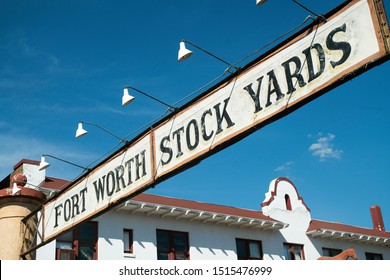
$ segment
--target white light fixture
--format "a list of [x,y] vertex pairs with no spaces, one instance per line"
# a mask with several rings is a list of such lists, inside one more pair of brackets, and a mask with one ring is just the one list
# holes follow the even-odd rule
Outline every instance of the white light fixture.
[[44,170],[50,166],[50,163],[46,162],[45,157],[46,156],[69,164],[80,168],[86,171],[90,170],[89,168],[78,165],[73,163],[66,160],[64,160],[54,156],[46,154],[45,154],[43,155],[42,155],[40,164],[39,165],[39,169],[40,171]]
[[179,62],[184,60],[191,56],[193,53],[193,52],[187,49],[184,41],[180,42],[180,48],[178,54],[178,60]]
[[132,102],[135,98],[135,97],[130,95],[129,92],[128,88],[124,88],[123,92],[124,92],[122,99],[122,106],[126,106]]
[[138,89],[131,86],[125,86],[124,89],[124,94],[122,100],[122,106],[125,106],[132,102],[135,98],[129,94],[129,89],[131,89],[139,93],[164,105],[168,107],[170,111],[174,111],[177,108],[170,105],[165,102],[164,102],[159,99]]
[[178,54],[178,60],[179,62],[184,60],[192,55],[192,51],[188,50],[186,47],[185,43],[187,43],[196,48],[211,56],[228,65],[229,66],[228,70],[231,70],[229,69],[233,68],[238,71],[238,67],[237,67],[232,64],[213,54],[206,50],[191,42],[186,40],[182,40],[180,43],[180,48]]
[[20,194],[21,190],[22,189],[18,187],[16,183],[13,183],[12,194],[13,196],[17,194]]
[[41,161],[39,165],[39,171],[41,171],[49,167],[50,165],[49,163],[45,161],[45,156],[42,156],[41,159]]
[[267,0],[256,0],[256,5],[260,5],[265,3]]
[[76,129],[76,133],[75,137],[77,138],[81,137],[89,132],[84,129],[82,123],[84,122],[79,122],[78,127],[77,131]]
[[124,140],[124,139],[118,136],[110,131],[99,125],[98,124],[84,121],[80,121],[78,125],[78,127],[76,131],[76,138],[79,138],[84,135],[88,133],[88,131],[83,128],[83,124],[91,125],[97,127],[102,130],[120,140],[120,142],[128,143]]

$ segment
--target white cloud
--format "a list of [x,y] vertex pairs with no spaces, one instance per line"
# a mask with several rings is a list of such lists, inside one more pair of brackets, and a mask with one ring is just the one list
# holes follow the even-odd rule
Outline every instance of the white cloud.
[[321,132],[320,134],[319,132],[318,137],[318,138],[316,142],[310,145],[309,150],[310,151],[311,151],[313,156],[317,156],[319,157],[321,161],[323,161],[329,158],[341,159],[339,158],[341,158],[342,150],[341,150],[334,148],[333,142],[336,136],[335,135],[330,133],[329,132],[327,136],[322,136]]
[[289,161],[285,163],[278,167],[273,170],[276,172],[286,172],[290,170],[292,165],[294,164],[294,161]]

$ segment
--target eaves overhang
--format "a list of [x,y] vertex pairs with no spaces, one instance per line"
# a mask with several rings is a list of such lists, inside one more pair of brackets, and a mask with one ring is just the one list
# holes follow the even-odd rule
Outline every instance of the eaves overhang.
[[265,230],[276,231],[287,227],[288,224],[279,221],[273,220],[257,219],[252,217],[248,217],[223,213],[204,211],[193,209],[157,204],[130,200],[117,207],[115,211],[126,211],[132,214],[142,214],[148,216],[156,216],[162,218],[169,218],[178,220],[181,219],[191,222],[209,223],[217,225],[223,225],[231,227],[246,228],[254,230],[267,231]]
[[309,236],[315,238],[319,238],[327,240],[342,241],[349,241],[355,243],[360,243],[379,246],[390,247],[390,238],[374,235],[376,234],[365,234],[350,232],[331,229],[323,228],[312,230],[305,233]]

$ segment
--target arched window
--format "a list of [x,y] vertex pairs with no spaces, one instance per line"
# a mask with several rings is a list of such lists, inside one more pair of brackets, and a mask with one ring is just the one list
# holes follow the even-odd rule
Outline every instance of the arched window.
[[288,194],[286,194],[285,197],[286,210],[292,211],[290,210],[292,210],[290,198]]

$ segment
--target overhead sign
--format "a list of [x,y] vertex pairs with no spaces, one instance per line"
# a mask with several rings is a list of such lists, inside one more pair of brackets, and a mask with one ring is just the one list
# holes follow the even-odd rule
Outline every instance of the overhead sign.
[[175,115],[155,130],[155,151],[157,166],[157,176],[163,175],[224,143],[241,134],[263,124],[301,102],[308,99],[349,73],[379,57],[386,53],[381,41],[371,13],[370,1],[354,1],[352,5],[332,18],[325,24],[318,26],[276,50],[271,54],[256,62],[247,69],[209,93],[186,110]]
[[49,239],[54,235],[73,226],[97,213],[105,210],[130,193],[134,193],[138,190],[153,182],[152,164],[153,160],[152,156],[151,137],[149,133],[133,144],[127,149],[119,152],[114,155],[103,165],[96,168],[86,176],[78,181],[74,182],[72,186],[53,200],[44,205],[44,238]]
[[312,24],[295,36],[247,65],[211,89],[156,124],[129,146],[121,149],[83,177],[73,183],[57,197],[44,205],[44,241],[52,239],[60,233],[116,205],[125,199],[193,165],[200,160],[238,141],[257,129],[287,114],[354,76],[388,58],[387,36],[387,18],[377,9],[383,7],[382,1],[365,0],[361,1],[351,1],[327,15],[327,22]]

